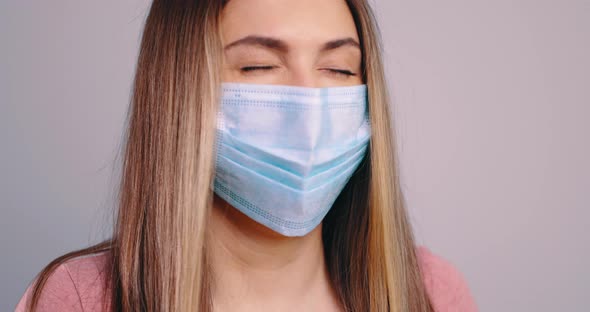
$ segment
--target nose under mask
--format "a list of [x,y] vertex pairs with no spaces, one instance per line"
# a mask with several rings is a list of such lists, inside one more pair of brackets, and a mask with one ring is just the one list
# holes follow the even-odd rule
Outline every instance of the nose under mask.
[[285,236],[303,236],[319,225],[363,159],[368,145],[371,133],[367,111],[367,96],[366,85],[339,87],[315,88],[279,85],[232,83],[222,83],[221,102],[218,110],[214,192],[234,207],[254,220]]

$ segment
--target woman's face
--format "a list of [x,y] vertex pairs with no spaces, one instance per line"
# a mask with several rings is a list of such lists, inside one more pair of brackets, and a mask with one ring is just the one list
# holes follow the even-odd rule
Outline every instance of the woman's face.
[[221,19],[221,28],[224,51],[222,81],[229,82],[276,84],[315,87],[348,86],[362,84],[361,65],[361,52],[358,36],[353,18],[344,0],[232,0],[225,6]]

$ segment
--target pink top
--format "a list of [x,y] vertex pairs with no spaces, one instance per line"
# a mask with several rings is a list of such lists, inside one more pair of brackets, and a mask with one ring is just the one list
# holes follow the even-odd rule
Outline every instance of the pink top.
[[[75,311],[83,311],[88,312],[101,311],[105,298],[103,294],[104,269],[107,258],[105,253],[95,255],[76,258],[68,261],[58,267],[48,280],[42,293],[37,312],[58,311],[64,312]],[[419,246],[417,250],[420,266],[423,273],[425,285],[436,312],[477,312],[477,307],[465,281],[461,273],[448,261],[434,254],[424,246]],[[31,290],[30,285],[16,307],[16,312],[24,312],[26,300]]]

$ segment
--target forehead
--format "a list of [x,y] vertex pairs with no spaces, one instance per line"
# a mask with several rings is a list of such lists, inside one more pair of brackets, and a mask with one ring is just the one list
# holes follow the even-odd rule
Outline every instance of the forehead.
[[226,43],[250,35],[260,35],[278,38],[293,43],[321,43],[337,38],[350,37],[358,40],[358,36],[352,15],[345,0],[230,0],[222,12],[221,21],[222,40]]

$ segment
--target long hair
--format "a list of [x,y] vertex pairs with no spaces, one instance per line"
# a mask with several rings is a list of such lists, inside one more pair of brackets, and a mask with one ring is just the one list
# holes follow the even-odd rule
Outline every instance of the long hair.
[[[107,276],[104,289],[110,299],[104,306],[114,311],[211,311],[211,284],[207,259],[207,222],[212,204],[212,183],[214,176],[215,117],[218,105],[222,54],[219,25],[219,18],[226,1],[210,0],[154,0],[145,23],[136,70],[130,109],[128,115],[115,226],[111,239],[85,249],[69,253],[54,260],[41,271],[35,280],[27,310],[34,311],[46,281],[58,266],[73,258],[104,252],[108,255]],[[398,162],[382,59],[379,33],[374,16],[366,0],[347,0],[361,41],[363,78],[368,87],[368,107],[372,131],[370,145],[363,161],[334,204],[324,221],[322,236],[330,279],[345,311],[399,312],[412,311],[424,312],[432,311],[417,260],[415,243],[400,188]]]

